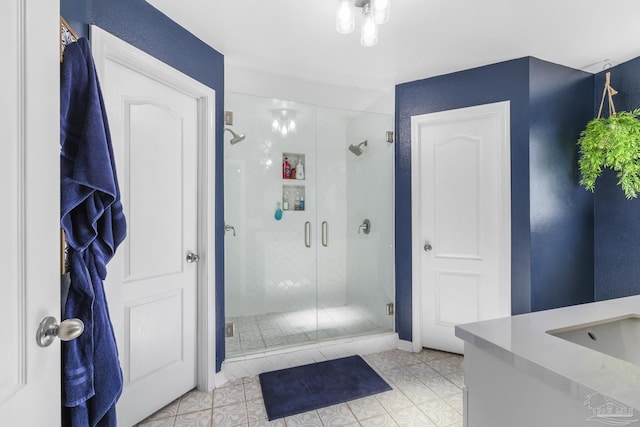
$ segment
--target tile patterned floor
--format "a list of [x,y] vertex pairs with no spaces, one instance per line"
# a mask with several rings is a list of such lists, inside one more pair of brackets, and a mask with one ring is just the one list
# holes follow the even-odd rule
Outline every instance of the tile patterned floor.
[[346,427],[427,426],[463,427],[462,413],[463,356],[427,349],[423,349],[419,354],[395,350],[364,356],[366,361],[392,386],[393,390],[364,398],[269,422],[264,407],[258,377],[244,377],[211,392],[191,391],[137,425],[137,427],[180,427],[191,426],[214,427],[294,427],[303,426]]

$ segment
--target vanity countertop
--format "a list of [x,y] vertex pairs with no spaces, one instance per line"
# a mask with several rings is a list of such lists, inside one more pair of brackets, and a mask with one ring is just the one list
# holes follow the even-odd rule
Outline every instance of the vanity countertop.
[[582,396],[595,392],[600,393],[634,409],[640,410],[640,366],[616,358],[548,334],[547,331],[581,324],[594,322],[634,314],[640,314],[640,296],[622,298],[579,305],[456,326],[456,336],[480,348],[484,349],[515,367],[556,386]]

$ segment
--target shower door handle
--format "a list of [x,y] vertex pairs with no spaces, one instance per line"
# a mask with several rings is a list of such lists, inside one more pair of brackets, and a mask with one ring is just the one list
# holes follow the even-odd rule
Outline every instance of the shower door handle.
[[322,246],[327,247],[328,245],[328,225],[327,221],[323,221],[321,225],[322,225],[321,229],[322,233],[322,237],[321,235],[322,241]]
[[305,245],[307,248],[311,248],[311,224],[308,220],[305,224],[304,228],[305,230]]

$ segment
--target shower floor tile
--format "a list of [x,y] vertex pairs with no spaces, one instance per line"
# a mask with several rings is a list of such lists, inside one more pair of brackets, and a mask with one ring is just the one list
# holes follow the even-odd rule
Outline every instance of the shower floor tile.
[[227,357],[231,357],[263,351],[267,349],[297,345],[306,344],[322,340],[380,332],[388,330],[375,323],[363,310],[353,306],[342,306],[315,310],[308,310],[279,313],[262,314],[253,316],[237,316],[228,318],[226,323],[234,323],[234,337],[227,337],[225,341]]
[[191,391],[140,423],[135,427],[160,426],[176,426],[199,425],[201,418],[207,427],[212,420],[213,426],[268,426],[291,427],[299,425],[324,427],[329,426],[401,426],[417,425],[443,427],[463,427],[462,406],[462,355],[424,349],[419,353],[410,353],[394,350],[363,356],[366,361],[393,387],[391,391],[294,416],[268,422],[257,377],[246,377],[226,384],[210,393]]

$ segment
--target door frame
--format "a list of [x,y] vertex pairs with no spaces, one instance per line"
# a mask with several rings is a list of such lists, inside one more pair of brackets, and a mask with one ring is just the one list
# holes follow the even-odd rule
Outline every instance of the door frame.
[[162,68],[157,67],[157,59],[148,54],[140,55],[140,50],[95,25],[90,25],[91,46],[97,70],[99,74],[105,70],[105,58],[111,60],[136,71],[151,79],[171,84],[173,88],[197,100],[198,119],[198,182],[197,197],[198,201],[197,214],[197,252],[199,256],[197,279],[197,329],[196,333],[197,351],[197,386],[199,390],[210,391],[225,380],[222,375],[216,376],[215,307],[215,158],[215,90],[201,83],[168,65]]
[[411,175],[412,253],[412,351],[419,352],[422,348],[422,315],[424,308],[422,302],[422,268],[421,264],[422,248],[421,226],[420,221],[421,193],[421,177],[419,135],[421,127],[453,122],[460,120],[462,113],[466,119],[500,115],[504,118],[504,133],[505,137],[498,152],[499,173],[501,186],[500,193],[500,210],[505,224],[500,241],[500,277],[501,297],[500,306],[502,312],[510,316],[511,310],[511,181],[510,128],[510,100],[479,105],[413,116],[411,118]]

